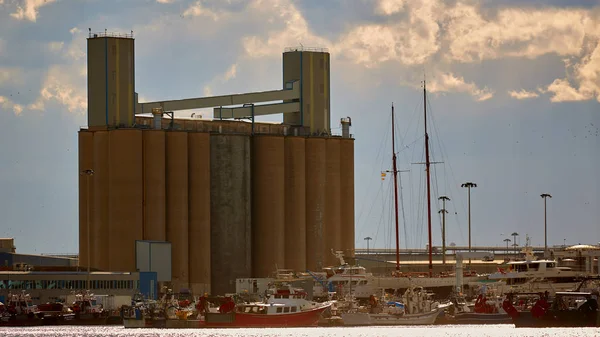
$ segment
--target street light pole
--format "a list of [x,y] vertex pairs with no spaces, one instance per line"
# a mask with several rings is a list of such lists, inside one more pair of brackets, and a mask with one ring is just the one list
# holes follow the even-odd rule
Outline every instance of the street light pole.
[[510,235],[513,236],[513,245],[515,248],[515,257],[516,259],[517,251],[517,245],[518,247],[517,243],[516,238],[519,234],[516,232],[514,232]]
[[503,240],[505,241],[503,242],[506,242],[506,253],[508,256],[509,246],[509,242],[511,242],[511,239],[507,238]]
[[450,200],[451,199],[446,196],[441,196],[437,199],[442,201],[443,205],[442,209],[438,211],[438,212],[442,214],[442,254],[443,264],[447,263],[446,262],[446,258],[445,251],[446,250],[445,245],[445,238],[446,240],[445,231],[445,214],[449,212],[445,209],[445,202]]
[[[468,236],[469,254],[471,251],[471,196],[470,198],[471,192],[470,194],[471,188],[472,188],[478,187],[476,186],[478,185],[472,182],[466,182],[461,185],[461,187],[469,189],[468,190]],[[471,259],[469,259],[469,266],[471,263]]]
[[547,253],[548,250],[547,245],[547,207],[546,202],[548,197],[552,198],[553,197],[549,194],[545,193],[540,195],[544,200],[544,236],[545,234],[544,241],[545,242],[544,249],[544,257],[547,257],[548,254]]
[[81,172],[81,174],[86,176],[86,220],[87,254],[87,268],[86,289],[89,290],[90,288],[90,258],[91,254],[90,243],[90,209],[89,205],[90,199],[90,193],[89,195],[90,186],[89,179],[95,172],[91,169],[86,169]]
[[366,237],[363,239],[367,241],[367,255],[369,255],[369,241],[373,239],[370,237]]

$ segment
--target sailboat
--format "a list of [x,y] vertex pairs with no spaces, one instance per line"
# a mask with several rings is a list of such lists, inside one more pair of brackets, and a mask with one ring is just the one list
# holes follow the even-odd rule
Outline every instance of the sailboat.
[[387,300],[383,305],[377,303],[377,299],[370,298],[371,307],[369,312],[358,312],[342,313],[341,317],[344,325],[426,325],[433,324],[439,315],[447,306],[434,301],[431,294],[423,288],[436,288],[432,285],[447,285],[451,288],[454,284],[454,278],[433,278],[432,250],[430,169],[429,146],[429,135],[427,129],[426,85],[423,81],[425,140],[425,160],[427,179],[427,208],[428,230],[428,247],[429,269],[428,277],[413,279],[403,276],[400,270],[399,228],[398,205],[398,173],[395,138],[394,108],[392,104],[392,161],[393,169],[395,229],[396,249],[396,270],[391,277],[380,278],[374,277],[374,281],[383,289],[405,289],[402,299],[402,303]]
[[[394,107],[392,104],[392,169],[394,189],[394,202],[396,253],[396,265],[391,277],[374,277],[371,283],[374,286],[386,289],[399,289],[403,291],[412,287],[419,286],[434,291],[438,296],[443,295],[447,295],[453,292],[456,286],[456,278],[452,277],[440,277],[433,274],[433,267],[432,256],[433,252],[432,235],[431,191],[431,182],[430,167],[432,163],[430,159],[430,142],[427,119],[427,94],[426,83],[424,80],[423,85],[423,101],[424,137],[425,160],[426,178],[427,214],[428,244],[428,274],[417,277],[413,277],[409,274],[400,272],[399,226],[398,189],[398,176],[399,172],[397,162],[394,123]],[[485,279],[485,276],[469,274],[463,277],[463,285],[469,283]]]
[[[352,291],[355,298],[359,300],[368,300],[370,295],[380,293],[382,289],[394,289],[399,295],[412,288],[419,287],[433,291],[439,298],[452,294],[456,288],[456,277],[442,277],[433,275],[432,254],[432,232],[431,225],[432,221],[431,208],[431,189],[430,166],[429,135],[427,127],[427,94],[425,81],[423,87],[424,108],[423,112],[425,124],[425,162],[427,178],[427,212],[429,273],[422,273],[417,277],[408,273],[401,273],[400,268],[399,226],[398,189],[398,176],[399,172],[397,162],[394,125],[395,119],[394,108],[392,104],[392,169],[394,189],[395,238],[396,242],[396,261],[395,270],[392,275],[380,276],[367,273],[364,267],[358,266],[341,265],[332,269],[335,273],[328,275],[325,284],[332,284],[335,291]],[[486,276],[469,274],[462,277],[462,284],[466,285],[472,282],[484,280]],[[315,286],[313,290],[315,296],[327,296],[327,287],[319,282],[315,281]]]

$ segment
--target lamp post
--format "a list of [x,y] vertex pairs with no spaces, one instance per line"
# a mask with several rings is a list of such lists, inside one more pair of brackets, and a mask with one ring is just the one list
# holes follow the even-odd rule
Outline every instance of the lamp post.
[[87,230],[86,228],[87,244],[87,270],[86,289],[90,290],[90,258],[91,254],[90,243],[90,218],[89,213],[90,215],[89,199],[90,201],[89,194],[89,185],[90,187],[89,179],[95,172],[91,169],[87,169],[80,172],[81,175],[86,175],[86,224]]
[[513,236],[513,245],[515,248],[515,257],[516,259],[517,251],[517,242],[516,238],[519,234],[516,232],[514,232],[510,235]]
[[[468,238],[469,252],[471,252],[471,188],[475,188],[478,185],[472,182],[466,182],[461,185],[461,187],[469,189],[468,190]],[[471,263],[471,259],[469,259],[469,264]]]
[[367,255],[369,255],[369,241],[373,239],[370,237],[365,237],[364,240],[367,241]]
[[544,243],[545,241],[544,250],[544,257],[547,257],[547,211],[546,202],[548,197],[552,198],[553,197],[549,194],[545,193],[540,195],[544,200]]
[[506,253],[508,256],[509,246],[509,242],[511,242],[511,239],[507,238],[502,241],[506,242]]
[[446,196],[440,196],[437,200],[442,200],[443,206],[438,212],[442,214],[442,260],[444,265],[446,262],[445,249],[446,251],[445,242],[445,214],[448,213],[445,206],[446,201],[448,201],[451,199]]

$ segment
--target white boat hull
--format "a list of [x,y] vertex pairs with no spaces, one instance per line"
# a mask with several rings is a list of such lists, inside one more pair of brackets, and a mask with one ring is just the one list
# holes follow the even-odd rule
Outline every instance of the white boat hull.
[[398,315],[383,313],[379,314],[361,313],[346,313],[340,314],[344,325],[350,326],[367,325],[431,325],[435,323],[435,321],[442,309],[441,308],[437,308],[429,312],[418,314],[410,314]]

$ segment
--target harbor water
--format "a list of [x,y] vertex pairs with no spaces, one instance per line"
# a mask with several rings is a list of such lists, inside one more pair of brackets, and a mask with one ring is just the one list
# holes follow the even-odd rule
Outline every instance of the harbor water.
[[195,336],[218,337],[240,337],[244,336],[255,337],[261,336],[284,337],[307,337],[332,336],[347,337],[409,336],[414,337],[420,336],[475,337],[516,336],[539,337],[559,337],[592,336],[600,337],[600,328],[556,328],[536,329],[516,328],[512,325],[466,325],[464,326],[389,327],[301,328],[267,329],[126,329],[122,327],[108,326],[96,326],[92,327],[76,326],[14,327],[15,328],[5,327],[0,329],[0,336],[133,336],[140,337],[161,336],[176,337]]

